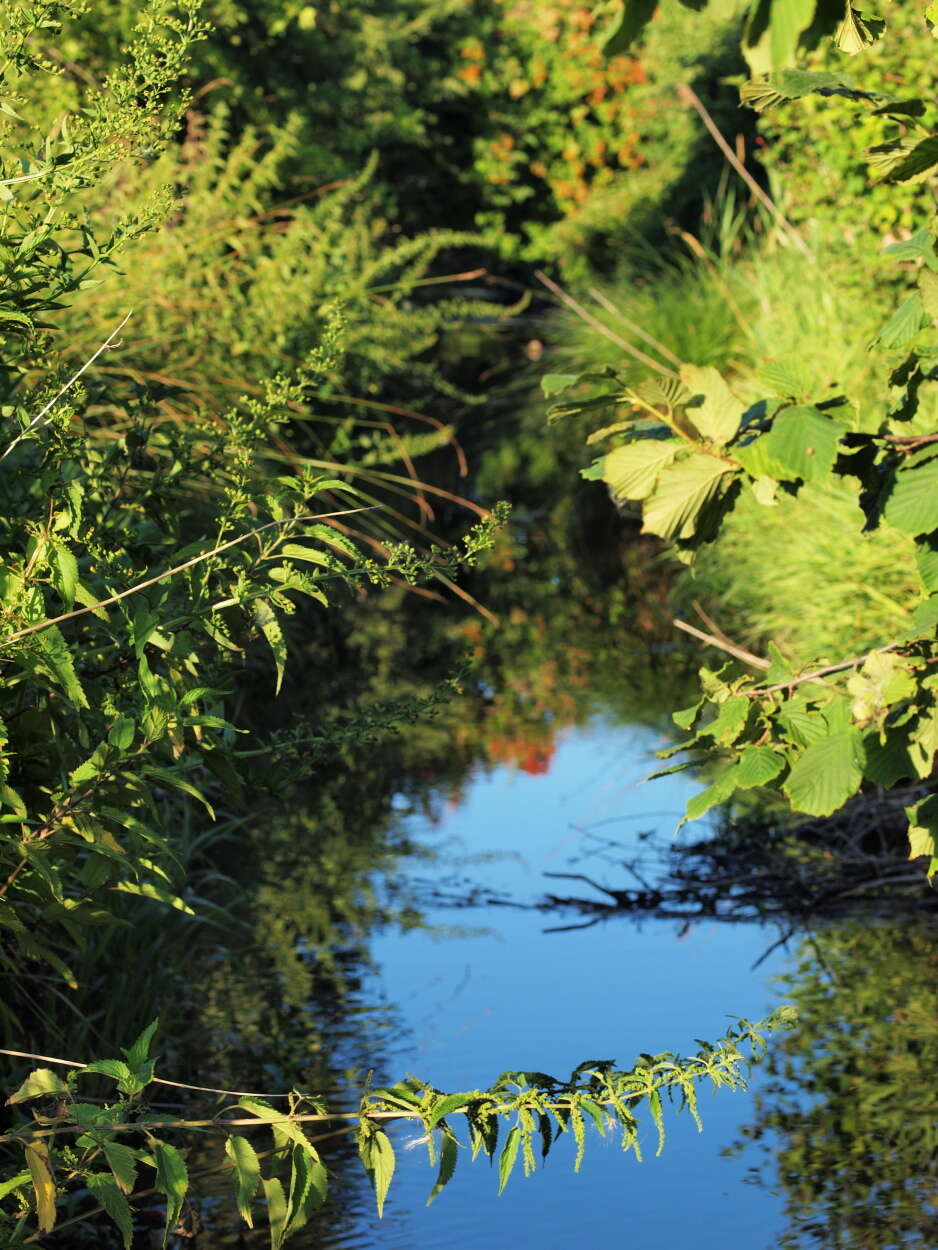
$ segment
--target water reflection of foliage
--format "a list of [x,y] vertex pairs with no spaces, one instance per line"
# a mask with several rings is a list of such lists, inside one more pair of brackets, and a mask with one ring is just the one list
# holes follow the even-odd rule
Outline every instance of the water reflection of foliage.
[[934,924],[898,921],[874,926],[839,926],[821,931],[803,944],[794,970],[781,979],[784,996],[798,1007],[799,1028],[771,1049],[767,1072],[756,1100],[757,1114],[744,1136],[760,1145],[767,1157],[762,1170],[763,1183],[785,1190],[789,1230],[779,1244],[788,1247],[818,1246],[828,1250],[881,1250],[901,1246],[938,1245],[938,1120],[929,1078],[938,1061],[938,951]]

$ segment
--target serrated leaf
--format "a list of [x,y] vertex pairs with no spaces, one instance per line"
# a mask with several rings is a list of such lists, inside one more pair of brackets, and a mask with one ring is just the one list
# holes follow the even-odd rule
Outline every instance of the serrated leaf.
[[442,1135],[439,1172],[433,1188],[427,1200],[426,1206],[430,1206],[452,1177],[455,1171],[458,1154],[458,1144],[456,1139],[451,1133],[444,1131]]
[[51,1231],[56,1222],[57,1214],[55,1202],[55,1183],[52,1162],[48,1146],[44,1142],[36,1141],[25,1146],[25,1155],[34,1190],[39,1231],[43,1233]]
[[694,536],[698,519],[706,506],[713,501],[730,482],[734,471],[732,467],[717,457],[703,454],[695,454],[663,468],[654,492],[645,505],[642,532],[656,534],[665,539],[689,539]]
[[737,789],[749,789],[764,785],[779,775],[784,768],[785,760],[769,746],[749,745],[743,749],[737,762],[734,766],[734,781]]
[[256,600],[252,608],[255,621],[267,641],[274,659],[276,674],[275,694],[279,694],[285,669],[287,654],[286,643],[276,614],[265,600]]
[[794,763],[783,788],[795,810],[816,816],[827,816],[837,810],[858,791],[862,778],[862,741],[857,730],[850,729],[822,738],[806,748]]
[[601,476],[607,483],[617,499],[644,500],[651,494],[662,469],[673,462],[678,448],[675,440],[638,439],[614,449],[604,457]]
[[383,1216],[384,1204],[395,1169],[395,1154],[390,1140],[382,1130],[377,1130],[366,1141],[361,1155],[374,1189],[379,1219]]
[[136,1183],[137,1171],[137,1161],[133,1150],[119,1142],[113,1141],[106,1141],[103,1146],[104,1153],[118,1188],[125,1194],[131,1193]]
[[103,1173],[95,1173],[86,1177],[86,1184],[93,1197],[104,1209],[119,1229],[125,1250],[130,1250],[133,1236],[133,1224],[131,1210],[126,1198],[110,1175]]
[[685,413],[702,437],[720,446],[729,442],[738,431],[744,406],[735,396],[720,373],[712,366],[701,367],[685,363],[680,369],[681,380],[690,392],[692,397]]
[[433,1129],[439,1122],[444,1117],[467,1106],[477,1094],[473,1093],[457,1093],[451,1095],[447,1095],[434,1105],[425,1122],[428,1130]]
[[867,154],[870,163],[886,181],[901,182],[916,178],[933,168],[938,162],[938,136],[931,135],[917,142],[913,139],[906,138],[890,143],[874,146]]
[[[874,43],[881,35],[884,25],[880,20],[864,17],[848,2],[843,20],[835,32],[834,39],[836,46],[849,55],[856,55]],[[784,8],[784,3],[775,7]]]
[[928,324],[928,319],[925,315],[919,293],[915,292],[906,299],[893,314],[872,340],[870,346],[880,346],[888,350],[905,351],[913,344],[918,335]]
[[53,572],[56,588],[62,600],[66,610],[71,610],[74,604],[78,579],[78,567],[76,558],[70,550],[62,546],[55,546],[53,553]]
[[918,803],[906,808],[905,812],[909,820],[909,858],[913,859],[923,856],[929,857],[927,876],[929,882],[938,871],[938,795],[930,795]]
[[25,1170],[16,1174],[4,1181],[0,1182],[0,1200],[31,1183],[32,1177],[30,1170]]
[[242,1136],[232,1135],[226,1141],[224,1150],[234,1165],[236,1202],[239,1213],[249,1228],[253,1228],[251,1202],[259,1187],[261,1178],[260,1167],[255,1150],[248,1140]]
[[515,1124],[509,1132],[507,1136],[499,1158],[499,1181],[498,1194],[502,1193],[509,1180],[517,1159],[521,1140],[521,1134],[519,1126]]
[[771,460],[782,467],[787,477],[807,481],[823,479],[829,475],[837,458],[839,440],[844,431],[842,426],[811,406],[786,408],[776,416],[769,431],[760,441]]
[[928,533],[938,528],[938,457],[900,468],[895,474],[894,481],[883,510],[884,519],[901,532],[915,536]]
[[761,385],[781,398],[796,399],[806,396],[812,389],[813,381],[804,352],[787,352],[763,363],[758,370],[758,379]]
[[188,1188],[188,1172],[184,1159],[175,1147],[166,1143],[156,1143],[152,1149],[156,1163],[156,1171],[155,1188],[167,1198],[166,1224],[164,1229],[162,1245],[166,1247],[170,1235],[178,1222]]
[[68,1086],[55,1072],[47,1068],[39,1068],[30,1073],[23,1083],[6,1101],[9,1106],[38,1097],[45,1097],[58,1096],[68,1092]]
[[281,1180],[274,1178],[262,1178],[262,1183],[268,1207],[268,1219],[271,1244],[271,1250],[281,1250],[286,1232],[288,1210],[286,1197]]
[[751,705],[746,696],[731,696],[719,705],[717,717],[704,729],[719,745],[729,746],[737,740],[745,725]]

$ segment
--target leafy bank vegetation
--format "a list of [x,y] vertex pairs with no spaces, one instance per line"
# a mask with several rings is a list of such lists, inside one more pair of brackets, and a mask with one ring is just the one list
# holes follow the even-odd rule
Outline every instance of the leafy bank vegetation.
[[[892,241],[899,275],[869,297],[870,318],[914,270],[916,289],[859,337],[843,387],[828,387],[836,361],[804,358],[805,325],[794,318],[784,345],[766,301],[795,287],[818,325],[837,308],[816,261],[829,204],[790,192],[797,227],[737,214],[720,183],[721,157],[686,107],[667,102],[680,81],[707,118],[753,139],[722,79],[751,62],[743,99],[763,112],[820,94],[821,105],[864,109],[865,126],[884,128],[873,159],[887,182],[916,185],[896,216],[878,189],[876,227],[909,233],[936,153],[923,101],[881,91],[893,70],[855,86],[832,56],[863,55],[880,27],[839,3],[672,8],[649,25],[655,5],[245,5],[149,4],[128,23],[126,7],[42,3],[2,5],[2,206],[3,450],[3,826],[0,842],[0,969],[6,1037],[54,1033],[59,1003],[81,993],[114,931],[159,932],[174,912],[187,924],[232,927],[236,889],[211,859],[211,843],[238,844],[249,811],[408,719],[441,712],[445,683],[336,714],[259,712],[272,689],[289,697],[298,652],[308,662],[330,630],[360,638],[372,628],[363,589],[472,595],[455,580],[488,549],[510,566],[514,541],[503,510],[457,496],[437,464],[458,459],[483,395],[470,337],[520,314],[501,298],[536,261],[599,291],[617,348],[589,367],[543,379],[565,421],[611,407],[607,452],[590,470],[684,561],[719,537],[702,575],[749,636],[778,635],[758,681],[729,667],[704,671],[701,699],[674,719],[692,735],[693,761],[724,766],[687,815],[698,816],[741,790],[768,789],[810,815],[831,814],[863,786],[912,782],[912,853],[935,856],[931,773],[935,750],[935,442],[928,400],[937,263],[928,229]],[[209,1176],[223,1174],[248,1225],[264,1207],[274,1248],[305,1225],[327,1196],[319,1139],[350,1131],[381,1208],[395,1167],[387,1120],[418,1121],[439,1174],[431,1198],[452,1178],[463,1124],[474,1152],[498,1159],[499,1188],[567,1133],[581,1162],[587,1130],[615,1122],[625,1148],[637,1147],[635,1109],[645,1105],[664,1143],[664,1102],[696,1112],[697,1082],[737,1087],[745,1077],[744,1042],[761,1048],[764,1028],[744,1022],[696,1057],[643,1056],[632,1069],[585,1063],[568,1080],[511,1070],[487,1089],[448,1093],[413,1080],[366,1090],[356,1107],[330,1107],[301,1087],[276,1099],[231,1094],[206,1117],[170,1117],[148,1107],[157,1079],[152,1025],[134,1036],[119,1019],[124,1057],[33,1068],[10,1093],[0,1231],[10,1245],[36,1243],[104,1211],[130,1246],[135,1204],[161,1196],[167,1240]],[[870,529],[873,567],[893,570],[861,620],[886,633],[858,639],[841,619],[820,645],[851,644],[828,659],[813,636],[772,588],[732,590],[733,526],[760,510]],[[490,755],[538,768],[544,742],[518,739],[511,711],[489,734]],[[287,992],[309,927],[289,913],[277,918]],[[198,1171],[186,1161],[193,1130],[218,1133],[225,1154]],[[483,456],[476,489],[519,467],[503,447]],[[620,363],[638,323],[653,354],[635,378]],[[429,544],[437,518],[470,510],[461,541]],[[809,187],[812,179],[766,127],[777,171]],[[663,330],[616,294],[616,267]],[[446,229],[427,215],[426,202],[459,205]],[[845,573],[869,597],[871,577],[859,558]],[[829,158],[857,175],[839,130]],[[703,322],[665,315],[697,298]],[[477,617],[459,635],[484,653]],[[668,233],[690,246],[692,262],[675,260]],[[525,678],[549,683],[540,651]],[[266,1126],[273,1139],[260,1153],[248,1133]],[[486,265],[510,286],[479,285]],[[718,637],[751,667],[760,657]],[[270,855],[296,871],[275,835]],[[811,70],[789,68],[804,44]],[[868,363],[869,336],[887,365]],[[841,300],[867,290],[855,275]]]

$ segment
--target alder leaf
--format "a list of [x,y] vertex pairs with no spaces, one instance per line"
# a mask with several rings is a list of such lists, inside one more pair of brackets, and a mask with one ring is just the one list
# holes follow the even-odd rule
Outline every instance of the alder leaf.
[[862,780],[862,740],[857,729],[848,729],[820,739],[807,747],[794,763],[783,788],[795,810],[816,816],[827,816],[839,809],[858,790]]
[[661,470],[673,462],[678,448],[676,441],[646,438],[633,441],[624,446],[616,448],[606,455],[602,467],[602,477],[607,483],[617,499],[644,500],[652,493]]
[[719,457],[702,454],[694,454],[662,469],[654,493],[645,505],[642,532],[656,534],[665,539],[689,539],[694,537],[697,521],[702,511],[731,481],[735,469]]

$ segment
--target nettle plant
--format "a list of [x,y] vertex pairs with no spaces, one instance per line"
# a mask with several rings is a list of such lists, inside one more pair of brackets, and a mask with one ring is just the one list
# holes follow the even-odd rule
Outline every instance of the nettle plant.
[[[646,1107],[662,1150],[665,1138],[664,1106],[689,1111],[699,1128],[698,1087],[745,1089],[749,1060],[763,1051],[766,1031],[792,1027],[795,1015],[786,1007],[758,1025],[742,1019],[716,1045],[702,1043],[700,1054],[686,1059],[670,1053],[642,1055],[628,1071],[609,1061],[587,1060],[566,1081],[537,1071],[506,1071],[488,1089],[445,1093],[412,1077],[391,1086],[365,1089],[358,1107],[329,1111],[319,1097],[299,1090],[263,1097],[218,1090],[219,1104],[207,1118],[183,1119],[148,1110],[145,1099],[160,1088],[192,1089],[157,1077],[151,1051],[156,1021],[119,1058],[84,1064],[56,1061],[67,1074],[45,1067],[34,1069],[7,1102],[32,1114],[0,1137],[0,1148],[22,1152],[23,1165],[0,1183],[0,1199],[20,1209],[0,1218],[6,1245],[36,1244],[48,1233],[105,1212],[118,1228],[125,1250],[130,1250],[134,1225],[132,1205],[156,1199],[166,1206],[163,1246],[178,1227],[192,1234],[197,1184],[217,1175],[230,1179],[237,1210],[250,1228],[260,1207],[265,1212],[272,1250],[304,1227],[327,1199],[328,1171],[317,1146],[340,1135],[353,1134],[381,1216],[395,1170],[395,1148],[387,1129],[395,1124],[416,1129],[438,1174],[427,1201],[432,1202],[453,1177],[461,1149],[496,1162],[500,1194],[520,1161],[525,1175],[533,1173],[560,1139],[572,1141],[577,1171],[585,1153],[587,1133],[621,1133],[621,1146],[641,1157],[637,1110]],[[219,1163],[190,1175],[184,1151],[172,1142],[196,1133],[217,1133],[225,1140]],[[113,1096],[91,1101],[83,1094],[89,1078],[103,1078],[116,1086]],[[75,1192],[83,1209],[60,1222],[61,1193]],[[270,1133],[261,1151],[256,1134]]]
[[[766,525],[780,491],[796,497],[804,486],[841,479],[856,491],[858,528],[874,534],[888,527],[915,540],[921,593],[910,629],[900,636],[874,641],[859,654],[836,660],[787,657],[770,643],[768,660],[706,636],[760,675],[741,672],[734,663],[701,672],[701,698],[673,718],[691,736],[664,755],[689,752],[674,770],[717,764],[717,779],[689,803],[685,819],[695,819],[740,791],[763,787],[782,796],[793,810],[815,816],[830,816],[866,786],[899,787],[906,796],[911,858],[928,856],[928,878],[938,872],[938,796],[931,792],[938,737],[938,445],[933,406],[938,350],[933,326],[938,314],[938,260],[934,223],[887,250],[916,273],[916,286],[869,346],[882,354],[885,373],[879,412],[861,417],[841,396],[812,397],[797,356],[766,362],[761,371],[762,397],[745,404],[716,369],[687,364],[636,384],[616,368],[585,375],[547,375],[543,384],[547,395],[571,394],[550,409],[553,419],[614,406],[619,419],[592,434],[591,441],[615,444],[584,475],[604,480],[615,498],[640,506],[644,531],[669,541],[676,556],[689,563],[701,544],[713,542],[740,492],[747,491],[765,508]],[[938,134],[928,122],[929,102],[860,91],[844,76],[782,68],[746,83],[741,96],[759,109],[809,94],[845,96],[877,114],[893,129],[874,152],[882,179],[903,182],[938,165]],[[744,38],[758,54],[785,59],[804,38],[831,24],[838,46],[853,53],[875,39],[883,26],[842,5],[801,6],[777,0],[770,6],[754,6]],[[629,5],[623,15],[637,30],[640,5]]]

